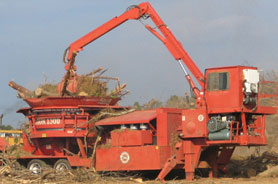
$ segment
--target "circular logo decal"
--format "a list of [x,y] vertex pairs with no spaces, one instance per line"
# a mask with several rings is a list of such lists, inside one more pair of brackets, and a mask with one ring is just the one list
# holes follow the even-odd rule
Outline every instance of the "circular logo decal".
[[129,154],[127,153],[129,152],[122,152],[120,156],[120,159],[123,164],[127,164],[129,162],[130,158]]
[[198,119],[200,122],[204,120],[204,117],[201,113],[198,117]]

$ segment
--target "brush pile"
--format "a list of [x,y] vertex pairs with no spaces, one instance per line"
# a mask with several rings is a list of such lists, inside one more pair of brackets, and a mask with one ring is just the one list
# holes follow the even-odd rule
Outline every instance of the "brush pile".
[[62,172],[58,172],[53,169],[47,169],[43,170],[40,174],[34,174],[30,171],[26,169],[17,170],[12,167],[8,165],[0,167],[0,179],[1,183],[6,183],[10,184],[15,183],[57,183],[61,184],[74,183],[105,183],[109,184],[116,183],[135,183],[134,181],[138,180],[135,177],[126,175],[127,176],[117,173],[102,173],[98,174],[91,170],[82,168]]
[[[120,84],[119,78],[109,77],[102,75],[108,70],[101,67],[90,73],[74,77],[75,81],[68,79],[66,80],[69,86],[72,82],[77,83],[77,90],[74,92],[67,92],[66,94],[69,96],[80,96],[97,97],[101,97],[120,98],[130,92],[125,90],[126,84]],[[9,81],[9,86],[18,91],[18,97],[23,99],[34,98],[40,98],[50,96],[65,96],[60,94],[58,90],[59,85],[64,85],[63,80],[60,84],[56,84],[46,83],[41,85],[33,91],[25,88],[17,84],[13,81]],[[114,81],[116,83],[115,88],[109,91],[108,84],[110,81]]]
[[266,151],[261,155],[253,156],[243,159],[237,159],[231,160],[229,164],[227,166],[227,175],[230,177],[253,177],[259,175],[257,176],[266,177],[277,177],[278,175],[278,153],[274,152]]
[[125,173],[116,172],[112,172],[96,173],[95,170],[91,169],[80,168],[72,170],[61,171],[57,171],[52,168],[46,168],[41,170],[39,174],[35,174],[30,171],[23,166],[19,167],[18,163],[14,160],[10,159],[10,151],[6,151],[1,153],[0,154],[0,164],[1,162],[0,171],[0,182],[3,183],[45,183],[58,183],[62,184],[73,183],[105,183],[109,184],[114,183],[131,183],[138,180],[138,175]]

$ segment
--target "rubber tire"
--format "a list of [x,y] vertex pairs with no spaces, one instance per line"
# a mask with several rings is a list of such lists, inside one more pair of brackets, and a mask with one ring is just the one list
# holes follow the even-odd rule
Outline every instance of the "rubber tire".
[[[72,168],[70,164],[67,159],[59,159],[59,161],[58,159],[54,165],[54,169],[58,172],[63,171],[72,170]],[[58,168],[59,166],[60,168],[60,169]],[[63,168],[60,167],[62,166]]]
[[[38,159],[34,159],[30,161],[27,166],[28,170],[29,170],[34,174],[39,174],[41,173],[43,169],[48,168],[49,168],[49,164],[48,166],[43,160]],[[38,167],[36,171],[34,171],[33,172],[32,167],[36,167],[34,166]]]

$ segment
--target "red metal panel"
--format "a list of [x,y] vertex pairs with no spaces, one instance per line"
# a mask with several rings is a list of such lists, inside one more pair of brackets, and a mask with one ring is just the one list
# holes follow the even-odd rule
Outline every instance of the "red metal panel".
[[210,141],[206,141],[206,142],[208,146],[213,145],[228,145],[232,146],[237,145],[244,146],[248,145],[249,146],[263,146],[267,144],[267,140],[266,137],[256,136],[239,136],[237,139],[233,140],[228,140]]
[[157,109],[157,116],[158,114],[157,119],[157,145],[162,146],[167,146],[169,145],[168,138],[168,128],[167,117],[167,113],[165,113],[163,109]]
[[148,144],[152,144],[152,132],[149,130],[131,130],[125,129],[127,130],[119,131],[115,131],[111,132],[112,146],[137,146],[141,145],[142,146]]
[[60,114],[49,114],[45,115],[36,115],[34,125],[37,130],[42,129],[56,129],[73,128],[76,126],[80,129],[84,129],[89,126],[87,125],[89,124],[85,123],[89,117],[85,115],[63,115],[63,116]]
[[[210,91],[206,90],[205,94],[209,114],[214,113],[220,113],[239,112],[243,112],[261,113],[265,113],[272,114],[273,110],[274,109],[267,108],[269,109],[261,109],[256,112],[252,109],[254,108],[243,105],[244,94],[243,91],[243,78],[244,78],[243,74],[243,70],[246,69],[258,69],[254,67],[238,66],[233,66],[231,67],[212,68],[206,70],[206,78],[208,78],[208,74],[210,73],[217,72],[228,72],[229,74],[229,89],[225,90]],[[208,88],[208,82],[206,85],[206,89]]]
[[109,125],[126,124],[144,123],[147,123],[156,118],[156,111],[154,110],[147,110],[145,111],[137,111],[120,116],[116,117],[108,118],[102,120],[95,123],[97,125]]
[[[62,158],[66,158],[69,156],[56,156],[42,155],[32,155],[30,156],[22,156],[19,158],[15,158],[18,159],[57,159]],[[14,158],[16,157],[12,157],[10,158]]]
[[181,124],[182,114],[181,110],[177,112],[168,112],[167,114],[167,118],[168,130],[167,128],[168,134],[168,144],[174,147],[175,143],[177,142],[177,138],[179,133],[177,130]]
[[157,113],[157,145],[162,146],[168,146],[175,137],[175,135],[177,132],[178,127],[181,123],[181,109],[163,108],[159,108],[161,109],[156,109]]
[[255,114],[265,114],[269,115],[276,114],[277,110],[277,108],[275,107],[261,106],[260,106],[254,111],[252,112]]
[[55,138],[39,139],[32,139],[32,144],[29,140],[25,134],[23,132],[23,139],[24,145],[23,149],[28,152],[34,155],[39,155],[44,156],[42,155],[55,156],[64,156],[63,145],[63,141],[64,140]]
[[[206,90],[205,94],[206,96],[207,104],[209,113],[214,110],[218,113],[222,113],[222,109],[228,108],[229,112],[234,112],[234,109],[237,108],[241,109],[242,103],[242,96],[240,99],[240,94],[242,94],[242,84],[239,82],[243,83],[241,78],[240,77],[240,73],[242,73],[242,71],[239,67],[241,66],[236,66],[238,67],[232,67],[212,69],[207,69],[206,72],[206,79],[210,73],[219,72],[228,72],[229,74],[229,87],[227,90],[223,90],[211,91]],[[206,83],[206,89],[208,89],[208,83]]]
[[192,109],[190,110],[183,110],[182,113],[182,133],[184,138],[191,138],[200,137],[204,137],[208,135],[207,126],[207,120],[208,118],[205,109]]
[[80,96],[76,97],[53,97],[37,98],[25,99],[25,100],[30,106],[34,108],[37,107],[44,107],[63,106],[70,106],[89,105],[114,105],[121,99],[119,98],[112,98],[106,97],[102,98],[98,97],[83,97]]
[[234,66],[230,66],[218,67],[208,68],[205,70],[212,70],[227,69],[237,68],[244,67],[245,68],[256,69],[256,67],[247,66],[235,65]]
[[[54,130],[48,129],[48,130],[33,132],[30,136],[30,138],[41,138],[58,137],[84,137],[86,135],[86,131],[84,130],[79,131],[74,129],[69,129],[65,131],[63,130]],[[96,135],[96,133],[92,133],[94,132],[90,133],[88,137],[95,137]]]
[[240,107],[235,108],[231,108],[227,106],[228,107],[218,108],[212,108],[208,110],[208,113],[211,114],[227,113],[236,112],[246,112],[254,114],[265,114],[269,115],[274,114],[277,112],[277,108],[275,107],[259,106],[254,110]]
[[85,167],[90,168],[91,166],[91,161],[93,161],[89,158],[81,158],[78,156],[68,156],[67,158],[71,166],[76,167]]
[[91,109],[98,110],[105,108],[121,109],[126,109],[128,108],[123,106],[109,105],[78,105],[78,108],[88,109],[93,110]]
[[156,170],[161,169],[167,160],[170,156],[170,147],[148,146],[137,146],[133,147],[118,147],[104,148],[100,148],[96,150],[96,171],[109,171],[130,170]]
[[[38,146],[39,152],[37,153],[36,154],[40,154],[38,153],[41,152],[43,156],[44,155],[60,156],[64,156],[64,153],[62,143],[64,143],[60,140],[58,140],[54,138],[52,139],[44,139],[38,140],[36,147],[37,146]],[[35,151],[34,153],[35,155]]]

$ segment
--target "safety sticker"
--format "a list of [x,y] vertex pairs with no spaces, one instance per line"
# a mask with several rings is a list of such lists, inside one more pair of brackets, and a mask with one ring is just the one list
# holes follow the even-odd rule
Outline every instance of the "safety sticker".
[[201,123],[204,119],[204,115],[200,114],[198,117],[198,119]]
[[120,159],[123,164],[127,164],[129,162],[130,158],[129,153],[127,152],[122,152],[120,156]]

